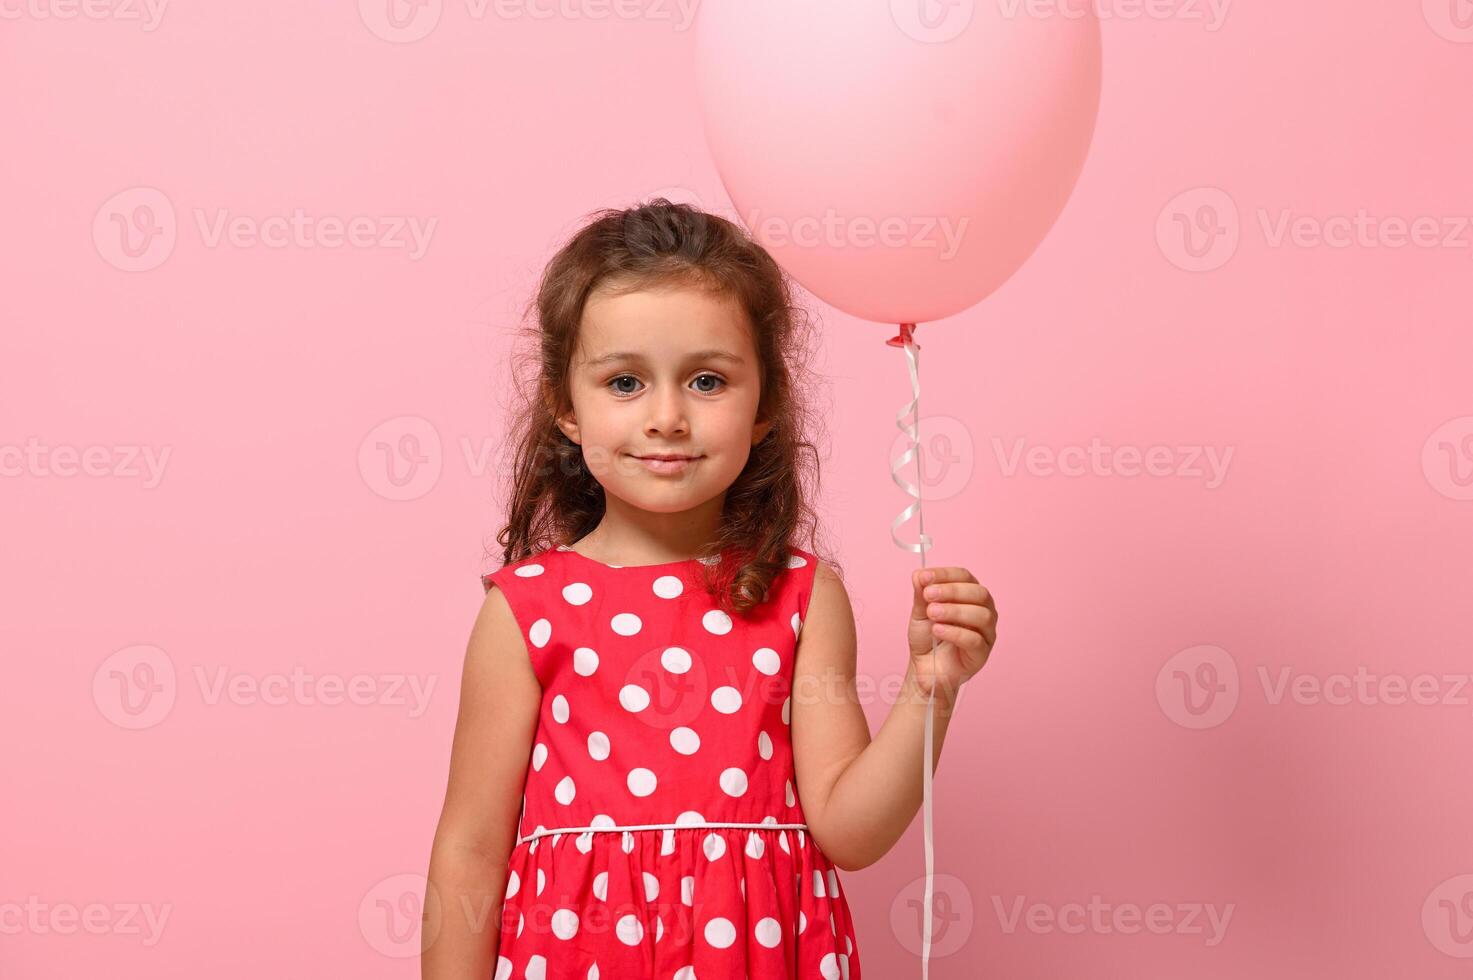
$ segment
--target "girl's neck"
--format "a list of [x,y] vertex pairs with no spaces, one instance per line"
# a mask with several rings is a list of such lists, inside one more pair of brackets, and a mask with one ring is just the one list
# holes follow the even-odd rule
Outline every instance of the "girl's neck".
[[[568,546],[587,557],[609,564],[639,565],[668,563],[689,560],[705,554],[717,531],[716,525],[674,520],[662,527],[658,536],[647,529],[611,521],[607,513],[596,528]],[[663,519],[672,515],[657,515]]]

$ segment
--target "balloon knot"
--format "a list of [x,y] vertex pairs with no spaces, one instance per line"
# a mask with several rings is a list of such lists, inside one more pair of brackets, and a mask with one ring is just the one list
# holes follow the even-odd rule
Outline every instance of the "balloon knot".
[[900,333],[886,342],[888,345],[896,347],[904,347],[913,345],[919,350],[919,345],[914,342],[913,333],[916,325],[912,323],[903,323],[899,325]]

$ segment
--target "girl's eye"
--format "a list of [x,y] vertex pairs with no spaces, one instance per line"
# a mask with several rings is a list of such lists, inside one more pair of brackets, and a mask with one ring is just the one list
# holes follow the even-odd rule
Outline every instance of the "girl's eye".
[[[636,380],[632,376],[626,375],[622,375],[614,378],[607,382],[607,385],[616,385],[623,380]],[[615,389],[617,394],[632,394],[632,391],[627,391],[619,389]]]
[[[606,386],[616,386],[622,381],[630,381],[638,383],[637,379],[628,374],[615,377],[606,382]],[[726,385],[726,380],[717,375],[708,373],[704,373],[695,378],[696,383],[709,378],[721,385]],[[634,390],[613,387],[615,394],[628,396],[633,394]],[[719,386],[714,388],[708,387],[698,388],[700,392],[709,394],[719,390]]]

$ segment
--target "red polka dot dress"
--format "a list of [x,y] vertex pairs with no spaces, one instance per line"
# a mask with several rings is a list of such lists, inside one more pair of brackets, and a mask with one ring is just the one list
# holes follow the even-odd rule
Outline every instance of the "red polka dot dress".
[[700,584],[698,559],[647,566],[612,566],[560,545],[482,577],[486,589],[501,588],[522,631],[543,694],[524,790],[517,842],[511,854],[494,980],[860,980],[855,930],[836,869],[808,833],[796,788],[790,733],[792,673],[797,640],[817,569],[816,556],[794,548],[763,605],[735,618],[721,611]]

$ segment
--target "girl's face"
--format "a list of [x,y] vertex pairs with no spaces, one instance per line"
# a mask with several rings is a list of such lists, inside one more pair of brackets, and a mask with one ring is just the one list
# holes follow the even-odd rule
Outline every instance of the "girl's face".
[[[753,446],[765,436],[772,423],[756,419],[760,390],[758,361],[745,314],[735,299],[686,287],[670,287],[612,295],[596,290],[586,302],[570,373],[572,412],[557,421],[568,438],[580,445],[588,469],[612,497],[646,511],[675,513],[710,504],[719,515],[725,492],[744,468]],[[657,455],[687,456],[687,461],[653,465],[637,458]]]

